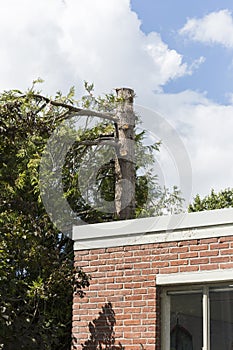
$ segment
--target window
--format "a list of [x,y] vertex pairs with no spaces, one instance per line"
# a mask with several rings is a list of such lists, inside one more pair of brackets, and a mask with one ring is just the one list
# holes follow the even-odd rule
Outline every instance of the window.
[[179,288],[165,288],[162,294],[162,349],[165,350],[233,350],[233,285],[222,285],[210,285],[194,286]]

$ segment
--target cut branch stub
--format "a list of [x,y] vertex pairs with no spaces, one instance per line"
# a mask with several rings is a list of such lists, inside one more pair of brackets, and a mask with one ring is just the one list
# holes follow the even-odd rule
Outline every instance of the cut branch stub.
[[116,181],[115,188],[115,202],[116,214],[119,219],[129,219],[135,217],[135,116],[133,108],[134,92],[132,89],[126,88],[116,89],[118,101],[117,103],[118,135],[118,145],[115,166]]

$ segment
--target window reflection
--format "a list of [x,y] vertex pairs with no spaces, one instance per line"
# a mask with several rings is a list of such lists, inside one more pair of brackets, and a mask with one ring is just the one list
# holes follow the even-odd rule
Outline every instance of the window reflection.
[[210,302],[210,345],[211,350],[217,350],[221,349],[228,350],[233,350],[233,291],[219,291],[215,290],[215,291],[210,292],[209,296]]
[[170,350],[200,350],[202,347],[202,293],[192,294],[171,295],[171,309],[170,320]]
[[170,309],[170,348],[165,350],[200,350],[205,348],[205,350],[233,350],[233,290],[232,286],[216,286],[203,286],[198,290],[188,290],[184,291],[174,290],[168,292]]

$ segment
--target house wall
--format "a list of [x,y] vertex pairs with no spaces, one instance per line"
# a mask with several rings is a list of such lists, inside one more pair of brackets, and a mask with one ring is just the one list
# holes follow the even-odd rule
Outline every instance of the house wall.
[[[74,295],[73,314],[73,328],[74,344],[73,349],[91,349],[90,342],[85,344],[91,336],[91,331],[94,340],[104,334],[109,336],[115,344],[115,349],[121,349],[121,345],[126,349],[132,349],[161,350],[161,301],[160,294],[162,285],[155,282],[165,276],[174,276],[174,282],[178,276],[186,276],[190,273],[198,274],[210,271],[222,271],[222,277],[227,269],[233,269],[233,225],[225,222],[222,217],[220,225],[214,218],[214,225],[203,223],[199,226],[191,228],[185,231],[184,227],[176,227],[172,236],[160,231],[156,233],[154,226],[149,230],[157,243],[145,243],[145,237],[136,239],[134,234],[134,240],[139,242],[143,240],[143,244],[133,244],[127,237],[128,243],[122,238],[122,246],[119,241],[112,248],[109,240],[116,240],[116,233],[110,229],[109,234],[105,234],[105,238],[101,240],[97,233],[93,233],[83,242],[81,232],[79,240],[76,235],[75,256],[75,266],[82,267],[85,272],[90,274],[92,278],[90,287],[86,289],[86,296],[82,299]],[[112,316],[113,333],[109,329],[109,320],[105,317],[109,312]],[[193,239],[185,239],[184,232]],[[91,247],[83,250],[82,245]],[[153,240],[149,234],[147,241]],[[165,241],[166,237],[170,237],[169,242]],[[99,226],[91,225],[93,229]],[[197,215],[196,222],[200,219]]]
[[[84,343],[90,335],[88,324],[97,318],[104,305],[110,302],[115,313],[116,324],[114,328],[116,344],[120,342],[127,349],[140,349],[140,342],[146,350],[160,350],[160,286],[156,287],[156,275],[173,273],[175,279],[175,274],[181,272],[190,272],[233,268],[233,235],[229,237],[210,238],[206,239],[130,246],[96,249],[91,250],[75,251],[75,264],[83,268],[85,272],[90,273],[92,278],[90,287],[86,291],[86,296],[81,300],[77,295],[74,299],[73,324],[73,334],[77,339],[78,344]],[[78,349],[83,349],[79,345]]]

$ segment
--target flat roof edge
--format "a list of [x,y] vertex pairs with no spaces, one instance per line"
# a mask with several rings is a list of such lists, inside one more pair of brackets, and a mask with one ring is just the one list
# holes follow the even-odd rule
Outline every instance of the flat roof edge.
[[74,241],[74,250],[81,250],[131,245],[145,244],[183,240],[199,239],[222,236],[228,236],[233,235],[233,207],[227,209],[223,209],[199,212],[191,213],[184,213],[176,215],[144,218],[85,225],[73,227],[73,233],[72,238]]

